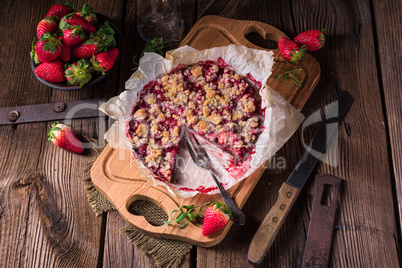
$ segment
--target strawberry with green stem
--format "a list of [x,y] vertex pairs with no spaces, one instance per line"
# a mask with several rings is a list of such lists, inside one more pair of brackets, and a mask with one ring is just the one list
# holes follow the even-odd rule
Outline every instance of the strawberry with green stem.
[[93,69],[89,62],[85,59],[81,59],[76,62],[72,64],[69,65],[65,72],[65,76],[68,81],[69,85],[78,85],[81,87],[87,83],[92,79],[92,74]]
[[222,229],[232,217],[232,215],[230,209],[224,203],[220,202],[211,202],[208,207],[205,214],[202,229],[202,235],[204,236],[208,236]]
[[116,41],[114,37],[115,32],[106,21],[95,34],[91,34],[90,38],[82,41],[74,47],[72,51],[72,55],[77,58],[89,58],[100,52],[105,51],[110,47],[114,47],[116,45]]
[[77,15],[73,14],[68,14],[61,19],[60,26],[61,29],[66,29],[70,26],[75,25],[80,25],[85,32],[90,32],[94,33],[96,32],[96,28],[93,25],[83,18]]
[[119,49],[117,48],[113,48],[103,52],[99,53],[95,55],[91,58],[91,62],[94,69],[95,70],[102,73],[103,75],[104,73],[112,68],[119,54]]
[[278,47],[281,54],[284,59],[289,62],[297,62],[301,61],[305,53],[306,49],[304,46],[300,47],[299,46],[295,41],[293,41],[286,37],[283,37],[279,39],[278,43]]
[[48,32],[41,36],[43,37],[36,43],[36,48],[35,50],[37,57],[40,62],[47,62],[52,61],[59,57],[61,50],[62,45],[61,40],[60,40],[56,37],[53,36]]
[[324,32],[326,31],[326,27],[322,30],[314,29],[302,32],[293,39],[299,46],[305,46],[306,50],[309,51],[315,51],[319,50],[324,46],[325,42],[325,37]]
[[[71,25],[73,26],[69,26],[66,28],[62,28],[63,32],[62,38],[63,36],[63,42],[67,44],[69,46],[74,46],[86,38],[86,33],[83,31],[82,26],[78,25]],[[63,25],[66,26],[66,24]]]
[[83,146],[81,142],[77,137],[75,133],[72,130],[70,126],[59,122],[55,122],[57,123],[52,124],[52,127],[48,133],[48,140],[53,143],[60,148],[80,154],[84,152],[84,150]]
[[40,21],[37,26],[37,36],[38,40],[41,39],[42,35],[43,35],[48,32],[51,34],[55,34],[58,29],[58,25],[54,19],[47,17],[46,17]]
[[93,7],[92,7],[85,3],[81,8],[81,11],[74,13],[77,15],[82,17],[90,23],[95,26],[98,24],[98,19]]
[[57,19],[55,20],[60,20],[60,19],[73,11],[72,9],[73,3],[70,1],[66,2],[68,3],[62,4],[56,4],[51,7],[45,17],[52,18],[50,17]]
[[[187,223],[188,222],[192,221],[198,217],[202,217],[201,210],[207,205],[207,209],[204,218],[202,229],[202,233],[204,236],[208,236],[215,232],[216,232],[223,228],[232,217],[231,211],[225,204],[221,202],[212,201],[207,203],[200,206],[190,205],[185,205],[181,206],[177,209],[172,211],[170,215],[170,221],[164,221],[164,225],[168,228],[168,225],[173,224],[177,227],[184,228]],[[198,207],[198,212],[193,211]]]

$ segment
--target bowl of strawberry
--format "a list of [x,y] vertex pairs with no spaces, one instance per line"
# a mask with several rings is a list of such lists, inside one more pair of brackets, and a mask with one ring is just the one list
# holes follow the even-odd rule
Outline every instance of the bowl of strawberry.
[[106,16],[95,12],[94,9],[86,4],[80,6],[77,12],[72,9],[72,2],[64,4],[57,4],[52,6],[46,15],[38,24],[36,30],[36,36],[32,42],[31,59],[31,66],[34,73],[38,80],[49,87],[62,90],[76,90],[96,84],[105,78],[117,64],[120,58],[123,41],[122,34],[119,28]]

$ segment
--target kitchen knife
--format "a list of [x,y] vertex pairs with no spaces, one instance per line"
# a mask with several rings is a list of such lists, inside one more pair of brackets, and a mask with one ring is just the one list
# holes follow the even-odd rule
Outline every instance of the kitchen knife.
[[248,253],[248,258],[250,263],[258,264],[262,261],[273,242],[279,230],[283,224],[287,215],[295,202],[302,188],[306,182],[325,148],[328,141],[337,128],[331,127],[326,127],[332,124],[339,123],[354,100],[347,91],[343,91],[339,96],[338,101],[334,103],[326,114],[329,115],[322,121],[311,142],[287,180],[281,187],[279,191],[278,199],[266,216],[256,232],[251,242]]

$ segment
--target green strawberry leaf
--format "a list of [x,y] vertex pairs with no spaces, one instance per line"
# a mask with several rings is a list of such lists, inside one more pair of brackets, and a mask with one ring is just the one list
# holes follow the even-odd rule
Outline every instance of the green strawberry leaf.
[[70,1],[68,1],[68,2],[64,4],[66,6],[71,9],[73,8],[73,3]]
[[224,204],[224,209],[223,210],[225,214],[229,215],[230,219],[233,219],[231,211],[229,207],[225,205]]
[[102,34],[107,35],[114,35],[115,33],[114,29],[112,28],[101,28],[100,31]]
[[66,21],[61,21],[59,25],[60,29],[65,30],[69,28],[70,27],[70,23],[69,25]]
[[34,38],[31,46],[32,46],[30,53],[30,56],[34,61],[37,66],[40,62],[37,56],[36,51],[36,38]]
[[43,50],[49,51],[53,54],[55,54],[56,50],[56,48],[55,44],[50,42],[46,42],[43,46]]
[[90,45],[95,43],[97,40],[95,39],[91,39],[93,38],[89,39],[86,41],[85,42],[86,45]]

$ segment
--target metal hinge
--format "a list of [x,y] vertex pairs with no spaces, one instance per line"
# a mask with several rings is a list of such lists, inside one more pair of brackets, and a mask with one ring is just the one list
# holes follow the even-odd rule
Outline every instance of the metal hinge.
[[4,107],[0,108],[0,125],[18,124],[23,123],[39,122],[59,120],[81,118],[104,117],[106,115],[97,109],[103,103],[107,101],[106,99],[93,99],[91,100],[87,100],[64,102],[51,103],[13,107]]

